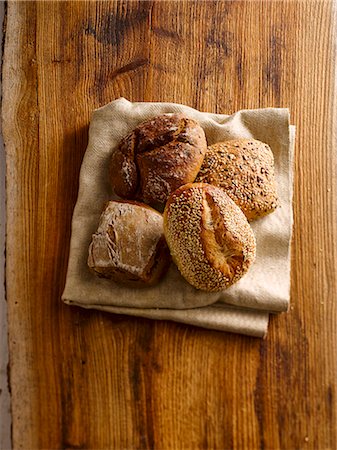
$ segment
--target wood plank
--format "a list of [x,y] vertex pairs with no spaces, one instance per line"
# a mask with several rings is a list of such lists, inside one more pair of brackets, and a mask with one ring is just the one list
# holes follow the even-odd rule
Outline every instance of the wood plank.
[[[336,24],[332,1],[256,2],[209,1],[205,2],[116,2],[9,2],[8,7],[3,78],[3,128],[7,158],[7,251],[6,284],[8,305],[14,448],[213,448],[336,449],[336,242],[337,232],[334,76],[334,44]],[[199,329],[189,326],[116,316],[65,306],[60,301],[65,279],[69,246],[71,215],[77,197],[78,176],[87,141],[88,122],[91,110],[121,95],[133,101],[176,101],[204,110],[227,113],[243,108],[290,107],[292,119],[297,127],[295,172],[292,304],[289,313],[273,318],[266,341]]]

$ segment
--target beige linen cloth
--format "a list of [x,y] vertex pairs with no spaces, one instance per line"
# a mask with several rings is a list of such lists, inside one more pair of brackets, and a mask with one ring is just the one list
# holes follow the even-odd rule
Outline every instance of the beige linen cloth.
[[[292,226],[292,156],[294,127],[289,126],[289,110],[272,108],[252,110],[243,110],[231,115],[204,113],[183,105],[171,103],[132,103],[124,98],[120,98],[93,112],[89,132],[89,141],[81,168],[78,198],[73,214],[69,261],[65,288],[62,297],[65,303],[117,313],[157,319],[172,320],[218,330],[234,332],[261,337],[267,333],[269,313],[287,311],[289,303],[290,273],[290,245]],[[129,288],[94,276],[87,267],[88,249],[92,234],[96,231],[101,213],[105,202],[114,198],[108,177],[108,168],[111,155],[121,139],[140,123],[159,114],[182,112],[188,116],[199,121],[205,132],[208,144],[238,138],[254,138],[269,144],[274,154],[277,189],[281,206],[272,214],[252,223],[257,243],[257,258],[249,272],[237,283],[226,290],[218,293],[208,293],[194,289],[184,280],[173,263],[164,279],[156,286],[141,289]]]

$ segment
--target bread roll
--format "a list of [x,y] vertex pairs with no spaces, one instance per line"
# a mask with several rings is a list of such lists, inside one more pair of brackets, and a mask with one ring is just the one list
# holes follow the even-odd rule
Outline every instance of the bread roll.
[[207,146],[205,135],[203,130],[197,122],[181,114],[161,115],[141,124],[121,141],[117,149],[113,152],[110,167],[110,176],[113,189],[118,196],[129,199],[137,199],[156,206],[165,203],[170,193],[182,185],[193,181],[198,174],[206,152]]
[[222,189],[202,183],[184,185],[171,195],[166,205],[164,213],[164,232],[171,254],[183,277],[195,288],[210,292],[223,290],[239,280],[245,274],[255,258],[255,238],[252,230],[246,218],[242,212]]
[[98,276],[111,279],[117,282],[138,286],[144,286],[151,285],[158,281],[168,267],[170,260],[169,251],[163,233],[163,218],[161,214],[148,206],[134,202],[127,202],[109,201],[106,206],[101,216],[97,232],[92,237],[92,241],[89,247],[88,267]]
[[253,139],[240,139],[218,143],[208,147],[204,161],[200,171],[195,182],[202,182],[211,184],[223,188],[230,197],[242,210],[249,220],[253,220],[270,213],[274,211],[278,205],[278,200],[275,183],[274,174],[274,160],[272,151],[268,145]]

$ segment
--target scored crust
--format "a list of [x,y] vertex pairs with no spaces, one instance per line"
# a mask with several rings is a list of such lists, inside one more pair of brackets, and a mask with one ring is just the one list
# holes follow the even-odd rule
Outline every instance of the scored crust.
[[171,192],[184,184],[194,181],[201,167],[207,148],[207,144],[204,131],[198,123],[182,114],[163,114],[141,124],[128,135],[122,139],[118,147],[112,154],[110,168],[110,179],[115,193],[122,198],[137,199],[153,205],[164,204]]
[[242,210],[249,220],[253,220],[272,212],[277,208],[278,204],[274,174],[274,160],[272,151],[268,145],[257,140],[251,139],[241,139],[218,143],[208,147],[202,167],[195,181],[207,183],[220,187],[225,190],[230,197]]
[[88,266],[96,276],[111,279],[115,281],[140,286],[154,284],[164,273],[168,267],[170,259],[169,253],[163,233],[163,218],[160,213],[148,206],[140,203],[128,201],[109,201],[106,206],[101,216],[97,231],[92,237],[92,241],[89,247]]
[[225,289],[237,281],[245,274],[255,258],[256,246],[254,234],[246,218],[240,209],[221,188],[202,183],[190,183],[180,188],[171,195],[166,205],[164,213],[164,232],[172,257],[184,278],[192,285],[198,289],[212,292]]

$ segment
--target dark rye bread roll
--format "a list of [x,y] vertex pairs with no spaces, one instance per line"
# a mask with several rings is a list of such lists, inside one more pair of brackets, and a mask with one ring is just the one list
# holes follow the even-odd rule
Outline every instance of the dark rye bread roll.
[[169,251],[163,233],[163,218],[160,213],[146,205],[134,202],[109,201],[106,206],[101,216],[97,232],[92,237],[92,241],[89,247],[88,265],[92,272],[99,277],[108,278],[114,281],[140,287],[154,284],[163,276],[169,266],[170,258]]
[[251,139],[240,139],[218,143],[208,147],[204,161],[200,171],[195,181],[207,183],[223,188],[230,197],[242,210],[249,220],[253,220],[266,215],[274,211],[278,205],[274,173],[274,159],[272,151],[268,145],[257,140]]
[[195,288],[211,292],[223,290],[239,280],[246,272],[255,259],[255,238],[252,230],[246,218],[242,212],[221,188],[202,183],[184,185],[171,195],[166,205],[164,213],[164,232],[171,254],[183,277]]
[[113,189],[119,197],[130,199],[136,199],[152,205],[164,204],[171,193],[183,184],[194,181],[201,167],[207,147],[204,131],[198,123],[182,114],[166,114],[155,117],[141,124],[128,135],[122,139],[118,147],[112,154],[110,168],[110,177]]

